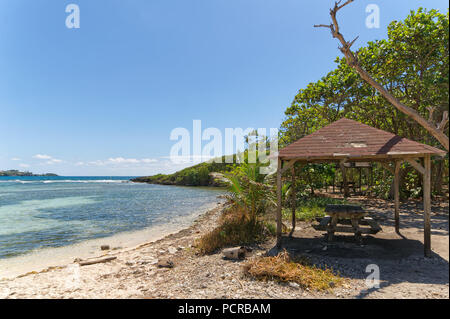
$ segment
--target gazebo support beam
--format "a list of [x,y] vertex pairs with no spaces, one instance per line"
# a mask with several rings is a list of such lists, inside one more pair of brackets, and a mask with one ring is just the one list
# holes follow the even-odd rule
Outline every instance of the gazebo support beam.
[[288,169],[292,167],[296,162],[296,160],[291,160],[287,162],[281,170],[281,174],[285,173]]
[[430,155],[426,155],[424,159],[424,165],[423,186],[423,190],[424,212],[424,253],[426,257],[431,257],[431,227],[430,223],[431,205],[431,159]]
[[431,155],[424,155],[424,167],[415,159],[405,159],[409,164],[415,168],[418,172],[422,174],[423,178],[423,194],[424,216],[424,255],[427,257],[431,257],[431,200]]
[[401,160],[397,160],[395,161],[394,172],[394,192],[395,212],[395,230],[397,234],[400,234],[400,225],[399,208],[400,204],[399,195],[399,174],[401,166],[402,161]]
[[292,220],[292,229],[290,235],[292,236],[296,226],[296,197],[295,186],[296,174],[295,165],[292,165],[291,170],[292,179],[291,182],[291,200]]
[[419,162],[418,163],[416,159],[406,159],[406,161],[418,171],[422,174],[425,174],[425,169]]
[[277,175],[277,227],[277,247],[281,249],[282,229],[282,182],[281,178],[282,174],[281,172],[282,168],[282,162],[283,162],[278,156]]

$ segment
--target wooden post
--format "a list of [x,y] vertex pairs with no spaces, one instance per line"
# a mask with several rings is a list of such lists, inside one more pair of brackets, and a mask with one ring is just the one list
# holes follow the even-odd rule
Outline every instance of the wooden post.
[[338,214],[333,214],[331,218],[331,221],[327,228],[327,238],[328,242],[332,242],[334,239],[334,235],[338,221]]
[[395,160],[394,177],[394,192],[395,212],[395,230],[398,235],[399,233],[400,224],[399,213],[399,173],[401,165],[401,161],[397,160],[396,162]]
[[424,159],[424,167],[425,171],[423,177],[423,191],[424,213],[424,253],[426,257],[431,257],[431,228],[430,224],[431,204],[431,159],[430,155],[426,155]]
[[291,233],[292,235],[294,231],[296,226],[296,201],[295,182],[296,177],[295,174],[295,163],[291,168],[292,179],[291,184],[292,182],[291,189],[291,193],[292,199],[291,197],[292,203],[291,201],[292,217],[292,229]]
[[361,243],[362,241],[361,230],[359,226],[359,218],[351,218],[351,222],[352,226],[355,236],[356,241]]
[[340,167],[342,174],[343,181],[344,193],[344,197],[349,197],[349,190],[347,182],[346,169],[344,165],[345,161],[341,161],[340,163]]
[[281,177],[282,161],[278,156],[277,177],[277,247],[281,249],[282,229],[282,184]]
[[359,190],[362,196],[362,169],[360,166],[359,171]]

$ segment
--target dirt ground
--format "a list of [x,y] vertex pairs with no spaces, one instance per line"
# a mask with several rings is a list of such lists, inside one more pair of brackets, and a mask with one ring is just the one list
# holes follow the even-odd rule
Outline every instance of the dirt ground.
[[[380,223],[383,230],[375,235],[364,235],[362,244],[356,242],[351,234],[337,235],[332,243],[327,242],[323,232],[316,231],[309,223],[301,223],[291,238],[283,237],[283,247],[294,254],[309,256],[317,265],[330,265],[344,277],[348,278],[355,291],[360,289],[357,294],[351,293],[341,297],[366,298],[449,298],[449,211],[448,202],[443,203],[433,202],[431,222],[432,234],[431,244],[433,253],[431,258],[424,258],[423,231],[423,204],[419,201],[410,201],[401,203],[400,212],[400,235],[395,232],[394,223],[394,204],[388,201],[358,197],[354,197],[349,200],[360,202],[369,211],[369,215]],[[377,265],[380,273],[380,288],[364,289],[366,279],[369,274],[366,270],[367,266],[372,264]],[[271,254],[276,253],[276,249],[272,248]]]
[[[283,245],[290,253],[308,256],[317,266],[330,266],[345,278],[344,285],[325,292],[304,290],[295,284],[258,281],[243,275],[242,268],[246,261],[232,261],[223,259],[220,253],[199,257],[192,246],[196,239],[214,228],[224,205],[218,206],[201,217],[189,228],[158,241],[141,245],[133,249],[109,252],[106,256],[116,256],[115,260],[105,263],[79,267],[76,263],[38,273],[32,273],[10,280],[0,280],[0,298],[445,298],[449,299],[449,262],[448,203],[433,203],[432,214],[432,258],[424,258],[422,206],[417,200],[401,204],[401,236],[396,234],[393,226],[393,203],[387,201],[358,198],[351,198],[360,202],[381,225],[384,230],[375,235],[365,236],[362,245],[354,240],[352,235],[337,235],[333,244],[325,240],[324,232],[315,230],[310,223],[299,223],[292,238],[284,236]],[[277,254],[273,238],[263,244],[253,246],[253,251],[247,260],[269,254]],[[368,288],[366,267],[371,264],[378,265],[380,276],[380,287]],[[157,264],[168,260],[173,261],[174,268],[159,268]]]

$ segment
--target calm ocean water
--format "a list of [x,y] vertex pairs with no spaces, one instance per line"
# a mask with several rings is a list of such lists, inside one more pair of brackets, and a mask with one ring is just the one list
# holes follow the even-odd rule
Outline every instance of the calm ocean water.
[[218,189],[167,186],[132,183],[128,181],[131,177],[0,177],[0,259],[12,257],[45,248],[66,246],[90,239],[100,238],[114,235],[123,232],[138,230],[169,223],[176,218],[188,217],[201,208],[218,202],[217,196],[224,192]]

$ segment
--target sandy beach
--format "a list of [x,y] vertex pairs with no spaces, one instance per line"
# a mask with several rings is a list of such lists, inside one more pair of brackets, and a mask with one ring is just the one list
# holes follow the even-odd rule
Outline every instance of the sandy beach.
[[[243,275],[242,268],[245,261],[239,262],[224,260],[220,252],[210,255],[198,256],[192,246],[197,238],[214,228],[224,206],[220,204],[199,217],[191,226],[158,240],[142,244],[132,248],[106,252],[103,257],[117,257],[109,262],[83,266],[75,262],[38,272],[34,272],[12,279],[0,280],[0,298],[449,298],[448,269],[448,203],[434,206],[432,220],[434,230],[432,238],[434,257],[424,258],[420,241],[423,236],[420,230],[420,218],[414,205],[402,205],[401,216],[406,240],[397,238],[390,218],[392,214],[392,202],[377,200],[377,210],[371,213],[381,220],[383,231],[374,238],[369,238],[367,246],[363,248],[344,238],[333,245],[324,244],[323,236],[312,228],[310,223],[299,223],[294,239],[286,242],[286,249],[306,255],[316,264],[329,264],[345,278],[344,285],[325,292],[302,290],[296,284],[257,281]],[[365,266],[376,262],[381,269],[380,288],[368,290],[365,284]],[[250,259],[274,252],[274,240],[270,239],[265,243],[254,246]],[[167,261],[173,262],[174,268],[159,268]],[[383,247],[385,240],[389,240],[389,248]]]
[[[23,266],[11,271],[8,278],[3,277],[0,281],[0,298],[135,298],[142,297],[148,289],[144,289],[144,279],[157,283],[154,279],[168,270],[168,268],[157,268],[157,264],[166,259],[171,259],[182,252],[192,252],[192,240],[213,227],[223,208],[223,203],[216,206],[199,217],[188,227],[158,239],[152,238],[148,230],[134,233],[141,241],[144,233],[151,238],[149,242],[141,242],[138,246],[121,249],[111,245],[112,249],[107,252],[100,252],[100,243],[115,243],[122,242],[117,238],[127,238],[128,243],[132,242],[129,234],[121,235],[107,239],[90,241],[80,246],[89,247],[97,243],[97,253],[90,252],[88,258],[73,257],[77,253],[72,251],[72,261],[64,264],[64,260],[71,258],[64,254],[60,255],[61,261],[40,261],[40,266],[34,265]],[[79,261],[97,260],[106,257],[117,257],[111,262],[87,266],[80,266]],[[32,257],[26,256],[22,258],[16,258],[18,267],[24,259],[29,262]],[[41,257],[52,252],[57,254],[58,248],[36,255]],[[161,234],[162,229],[154,229],[153,234]],[[165,226],[166,235],[171,229]],[[78,250],[86,255],[87,250]],[[52,264],[45,268],[41,266],[46,264]],[[22,272],[27,268],[29,272]],[[35,270],[29,270],[31,266]],[[131,279],[133,283],[127,281]]]
[[88,240],[72,245],[67,246],[41,249],[21,256],[4,259],[0,259],[0,279],[13,278],[34,271],[40,272],[50,267],[60,267],[72,263],[75,258],[82,259],[90,259],[98,257],[104,252],[100,250],[102,245],[108,245],[112,251],[118,253],[142,245],[143,243],[154,242],[188,227],[200,216],[214,207],[217,203],[211,203],[200,207],[187,216],[179,217],[174,217],[171,222],[153,226],[137,231],[122,232],[112,236]]

